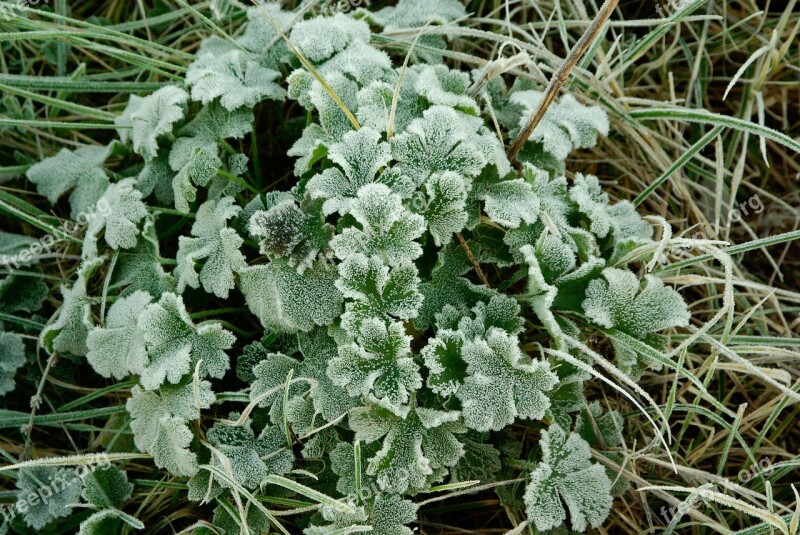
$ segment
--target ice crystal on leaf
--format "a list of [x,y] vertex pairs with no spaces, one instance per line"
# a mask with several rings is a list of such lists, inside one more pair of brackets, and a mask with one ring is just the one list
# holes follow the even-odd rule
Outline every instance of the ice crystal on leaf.
[[592,463],[588,444],[575,433],[566,434],[557,424],[552,424],[548,430],[543,431],[540,443],[543,455],[541,461],[531,473],[531,479],[527,486],[524,497],[528,516],[537,529],[543,531],[557,527],[567,519],[564,504],[569,511],[571,527],[573,531],[583,532],[590,526],[597,529],[610,512],[612,501],[610,493],[611,483],[602,466]]
[[[18,490],[18,503],[27,501],[24,511],[20,508],[26,525],[39,532],[55,519],[66,517],[72,513],[72,505],[78,503],[81,492],[81,482],[72,469],[45,466],[35,466],[21,469],[16,484]],[[38,496],[40,491],[45,488],[50,490],[51,495],[48,499],[32,500],[29,496]],[[52,488],[56,488],[59,492],[52,492]]]
[[336,281],[336,286],[346,298],[352,300],[347,302],[345,313],[342,317],[342,326],[354,336],[359,333],[361,323],[370,318],[379,318],[385,321],[393,319],[410,319],[415,316],[422,301],[416,267],[410,262],[389,269],[378,257],[369,257],[359,254],[353,254],[345,259],[339,266],[340,277]]
[[20,368],[25,362],[25,354],[23,341],[18,335],[8,332],[3,332],[1,324],[0,327],[0,396],[3,396],[14,389],[15,385],[14,377],[16,370]]
[[88,333],[87,342],[88,351],[87,360],[97,373],[105,377],[113,377],[120,380],[131,374],[142,374],[148,361],[143,335],[139,330],[137,322],[139,316],[153,298],[146,292],[139,290],[128,296],[118,298],[108,310],[105,327],[95,327]]
[[263,254],[274,255],[273,257],[285,257],[289,265],[296,268],[301,275],[326,249],[333,234],[333,227],[327,223],[318,207],[319,203],[303,203],[302,209],[294,199],[287,198],[266,210],[254,212],[249,221],[249,234],[260,238],[260,250]]
[[150,95],[145,97],[131,95],[130,100],[124,112],[117,119],[115,123],[118,127],[119,136],[123,143],[132,142],[133,150],[148,160],[156,158],[159,146],[158,138],[171,133],[175,124],[184,118],[186,104],[190,95],[180,87],[170,85],[162,88]]
[[[240,251],[243,240],[234,229],[228,228],[227,221],[235,217],[241,210],[230,196],[216,202],[211,200],[202,204],[198,210],[196,220],[191,229],[192,237],[180,236],[179,243],[176,272],[178,280],[178,292],[182,292],[187,285],[195,289],[202,283],[205,290],[225,299],[234,285],[233,273],[243,270],[246,266],[245,257]],[[198,276],[195,265],[200,260],[206,260]]]
[[424,214],[430,232],[437,246],[440,246],[449,242],[453,233],[462,231],[467,222],[466,203],[467,195],[471,185],[463,176],[451,171],[446,171],[433,174],[424,186],[427,194],[427,201]]
[[351,43],[357,40],[368,42],[371,35],[368,25],[362,21],[356,20],[341,13],[337,13],[332,17],[318,17],[298,22],[293,27],[289,37],[294,46],[310,61],[318,63],[330,58],[335,54],[343,50]]
[[102,259],[85,260],[78,271],[78,278],[70,288],[62,287],[63,301],[55,321],[44,329],[40,336],[42,345],[49,352],[56,351],[81,356],[85,356],[88,350],[86,344],[88,333],[92,326],[91,311],[91,305],[87,291],[88,281],[102,263]]
[[327,374],[335,384],[346,387],[351,396],[366,396],[374,402],[401,416],[406,412],[410,393],[422,387],[422,380],[418,370],[418,366],[411,357],[410,346],[410,337],[405,334],[402,324],[392,321],[388,327],[380,319],[370,318],[361,323],[356,343],[339,347],[339,356],[328,363]]
[[109,186],[109,179],[102,165],[114,150],[115,142],[105,146],[83,146],[72,151],[63,147],[56,155],[44,159],[30,167],[26,173],[27,178],[36,185],[37,191],[46,197],[53,205],[65,193],[72,189],[69,199],[71,210],[71,218],[76,219],[81,212],[94,211],[94,206]]
[[187,423],[200,418],[200,409],[208,409],[216,399],[208,381],[200,381],[196,392],[192,380],[179,385],[165,385],[157,392],[144,390],[137,386],[133,387],[132,396],[127,403],[127,409],[131,416],[131,428],[137,448],[152,455],[156,466],[163,468],[176,475],[183,476],[192,476],[198,471],[196,454],[188,449],[193,437]]
[[134,187],[135,179],[125,179],[117,183],[109,185],[105,192],[97,202],[99,208],[94,211],[89,218],[82,253],[85,258],[91,258],[97,255],[97,237],[101,231],[105,230],[105,240],[114,249],[130,249],[135,247],[139,233],[138,223],[148,215],[147,208],[142,201],[142,194]]
[[349,416],[350,427],[355,431],[357,440],[369,443],[383,438],[381,449],[369,460],[367,474],[376,476],[379,487],[385,492],[398,493],[420,490],[445,476],[447,467],[453,466],[463,454],[463,447],[455,435],[464,432],[463,424],[459,423],[459,413],[455,411],[444,411],[421,408],[413,409],[403,416],[399,416],[387,409],[371,405],[353,408]]
[[343,259],[354,254],[380,257],[388,266],[395,266],[414,260],[422,254],[422,247],[415,241],[425,232],[425,222],[423,217],[408,212],[403,206],[400,196],[391,192],[389,188],[382,184],[371,184],[361,188],[357,194],[357,198],[352,204],[350,213],[361,226],[361,229],[354,227],[346,228],[332,240],[331,245],[337,257]]
[[259,319],[265,328],[283,332],[309,331],[316,326],[329,325],[341,314],[342,304],[342,296],[334,285],[336,270],[325,264],[317,263],[305,270],[302,276],[284,260],[278,258],[267,265],[250,266],[239,272],[241,292],[245,295],[248,307]]
[[232,111],[240,107],[253,107],[265,98],[281,100],[286,92],[274,81],[280,77],[280,72],[265,67],[241,50],[226,42],[202,47],[194,61],[190,64],[186,74],[186,85],[191,88],[192,99],[207,104],[219,97],[222,105],[228,110]]
[[328,159],[340,166],[329,168],[312,178],[307,185],[307,191],[312,197],[325,199],[322,209],[326,215],[336,212],[343,214],[348,213],[359,191],[363,186],[375,182],[376,175],[391,159],[389,144],[380,140],[380,133],[367,128],[346,133],[341,142],[332,144],[328,149]]
[[226,351],[232,347],[235,337],[218,323],[204,323],[196,326],[189,316],[181,297],[171,293],[164,293],[158,302],[148,305],[139,316],[138,328],[143,335],[148,358],[148,363],[141,375],[142,385],[149,390],[154,390],[166,382],[177,383],[200,362],[200,375],[221,378],[230,366]]
[[[571,95],[566,95],[550,106],[533,132],[529,140],[535,143],[541,143],[545,151],[551,154],[558,160],[563,161],[573,149],[588,148],[593,147],[597,142],[598,133],[604,136],[608,135],[609,123],[605,112],[599,106],[586,106],[581,104]],[[519,129],[524,128],[532,115],[537,109],[543,97],[543,92],[531,90],[513,92],[509,100],[521,108],[522,112],[519,116]]]

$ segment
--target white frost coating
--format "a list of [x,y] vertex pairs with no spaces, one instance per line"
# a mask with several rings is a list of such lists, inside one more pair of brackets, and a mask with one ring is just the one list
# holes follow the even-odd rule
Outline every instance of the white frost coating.
[[542,451],[542,460],[532,472],[524,497],[528,517],[538,530],[545,531],[556,527],[566,520],[566,513],[562,501],[569,511],[572,531],[584,532],[589,526],[595,528],[599,527],[609,514],[612,505],[611,482],[602,466],[591,462],[589,444],[576,434],[571,432],[568,437],[559,425],[553,423],[548,430],[542,432],[540,444]]

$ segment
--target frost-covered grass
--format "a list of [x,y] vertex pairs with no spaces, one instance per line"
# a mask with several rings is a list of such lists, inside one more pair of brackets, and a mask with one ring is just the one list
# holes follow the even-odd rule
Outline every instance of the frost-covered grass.
[[664,19],[647,3],[622,3],[590,43],[519,153],[509,147],[541,106],[546,85],[601,6],[582,2],[472,2],[407,0],[339,13],[315,3],[258,6],[227,0],[176,2],[53,2],[43,9],[14,4],[10,21],[0,20],[0,252],[6,260],[0,279],[0,479],[0,533],[377,533],[730,533],[800,533],[797,334],[798,140],[800,57],[796,1],[781,8],[694,0]]

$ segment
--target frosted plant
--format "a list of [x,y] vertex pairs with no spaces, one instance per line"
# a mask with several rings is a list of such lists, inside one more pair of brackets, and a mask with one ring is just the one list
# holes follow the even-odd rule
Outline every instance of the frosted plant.
[[[78,503],[81,493],[81,483],[73,471],[67,468],[59,468],[43,466],[35,466],[21,469],[16,484],[19,490],[17,495],[27,507],[22,511],[25,524],[38,532],[53,520],[69,516],[72,512],[72,505]],[[52,495],[46,500],[28,500],[29,495],[37,495],[42,488],[50,489]],[[53,487],[58,488],[58,492],[52,492]]]
[[206,41],[199,51],[195,60],[190,64],[186,74],[185,84],[191,88],[191,99],[207,104],[218,98],[223,107],[230,111],[243,106],[252,107],[265,98],[282,99],[285,92],[275,81],[281,75],[277,71],[264,67],[258,62],[249,58],[246,53],[227,42],[219,39]]
[[365,396],[376,403],[398,414],[404,414],[409,409],[403,405],[409,402],[409,393],[422,387],[422,380],[417,365],[411,357],[409,343],[410,337],[405,335],[401,323],[391,322],[388,327],[379,319],[371,318],[361,322],[356,343],[339,347],[339,356],[328,363],[327,374],[335,384],[346,387],[351,396]]
[[[407,65],[396,35],[430,24],[449,25],[467,13],[456,0],[400,0],[395,7],[322,17],[285,11],[274,2],[247,9],[245,26],[202,42],[184,77],[148,96],[133,96],[115,123],[121,141],[63,151],[30,167],[26,176],[52,204],[69,192],[73,216],[100,201],[110,209],[89,222],[83,236],[85,261],[62,287],[61,305],[49,320],[33,316],[49,293],[41,278],[14,273],[0,281],[0,303],[7,314],[28,314],[20,326],[46,322],[39,339],[46,352],[82,357],[104,378],[137,381],[126,404],[134,445],[158,467],[188,485],[187,498],[213,506],[213,528],[226,535],[272,531],[276,521],[247,496],[311,500],[315,506],[292,511],[307,535],[371,531],[378,535],[410,535],[419,504],[436,483],[515,480],[522,469],[532,471],[524,496],[504,486],[496,490],[511,513],[523,513],[535,530],[598,528],[609,514],[614,474],[591,461],[588,448],[618,447],[622,418],[587,399],[584,390],[592,375],[546,350],[580,357],[578,342],[598,333],[608,337],[617,368],[634,377],[659,364],[630,348],[665,344],[658,332],[688,326],[689,312],[680,294],[653,275],[638,276],[639,263],[650,259],[627,254],[652,242],[654,231],[628,201],[613,202],[596,176],[564,173],[569,152],[594,146],[610,127],[604,111],[567,95],[554,102],[512,166],[504,146],[529,119],[542,97],[530,81],[506,84],[445,61],[446,32],[420,36]],[[82,535],[143,528],[122,509],[131,492],[125,473],[114,471],[87,482],[82,497],[96,511],[79,527]],[[295,141],[289,150],[295,179],[287,192],[264,186],[283,178],[280,157],[264,162],[264,140],[253,126],[275,115],[264,100],[295,100],[280,110]],[[13,374],[25,363],[24,329],[0,333],[0,393],[13,387]],[[0,254],[14,255],[34,246],[34,240],[0,233]],[[235,3],[213,1],[215,15],[236,25]],[[41,525],[68,514],[65,504],[35,517]],[[263,10],[285,31],[304,62],[288,47]]]
[[601,465],[592,463],[588,444],[575,433],[567,434],[555,423],[547,430],[542,432],[541,444],[542,452],[542,460],[531,473],[531,479],[526,488],[524,498],[528,515],[536,528],[543,531],[557,527],[567,518],[563,503],[569,511],[572,530],[583,532],[588,526],[599,527],[610,511],[612,502],[610,481]]
[[425,222],[423,217],[410,213],[403,207],[400,196],[394,193],[384,184],[372,184],[362,187],[357,193],[357,200],[354,200],[350,213],[362,228],[352,227],[346,228],[331,241],[331,247],[338,258],[343,259],[355,254],[378,257],[389,266],[396,266],[417,258],[422,254],[422,247],[416,242],[425,230]]
[[[571,95],[566,95],[556,103],[550,106],[528,140],[534,143],[540,143],[545,151],[562,162],[572,150],[595,146],[599,135],[608,136],[609,123],[605,112],[597,106],[586,106],[581,104]],[[510,102],[521,107],[523,111],[520,115],[519,128],[524,128],[530,117],[537,109],[543,97],[544,93],[538,91],[528,90],[513,92],[509,98]]]
[[398,416],[388,410],[375,406],[368,405],[350,410],[349,425],[356,433],[356,439],[369,443],[382,438],[382,447],[369,461],[367,474],[376,476],[378,484],[383,491],[393,493],[403,493],[410,489],[419,490],[442,478],[447,472],[446,468],[454,465],[462,455],[463,447],[455,435],[466,431],[458,421],[459,417],[458,411],[442,411],[431,409],[417,408],[402,416]]

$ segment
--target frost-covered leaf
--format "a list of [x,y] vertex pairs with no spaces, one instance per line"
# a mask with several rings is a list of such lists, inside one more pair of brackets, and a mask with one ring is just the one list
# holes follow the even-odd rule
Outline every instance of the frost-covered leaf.
[[267,97],[278,101],[285,97],[285,91],[274,81],[281,76],[278,71],[265,67],[245,52],[217,38],[220,42],[209,41],[211,46],[202,46],[195,60],[189,65],[185,79],[186,84],[191,90],[192,99],[207,104],[219,97],[221,105],[231,111],[242,106],[251,108]]
[[436,24],[446,24],[467,15],[464,5],[456,0],[402,0],[395,6],[383,8],[373,16],[388,30],[400,28],[410,28],[422,26],[429,23]]
[[417,184],[421,184],[434,173],[440,171],[452,171],[465,176],[476,177],[487,163],[486,156],[470,141],[474,141],[474,134],[483,123],[480,119],[467,116],[447,107],[435,106],[425,111],[422,118],[414,119],[403,133],[393,137],[391,141],[392,155],[398,162],[395,167],[399,171],[411,177]]
[[471,115],[476,115],[480,114],[480,108],[472,97],[465,95],[470,85],[469,75],[464,72],[450,69],[445,65],[438,65],[432,66],[428,65],[421,69],[415,83],[415,90],[433,106],[439,105],[449,107]]
[[15,385],[14,377],[15,373],[25,362],[25,354],[23,341],[19,336],[13,333],[3,332],[1,324],[0,326],[0,396],[3,396],[14,389]]
[[461,175],[454,172],[446,171],[433,174],[425,184],[425,189],[427,196],[427,202],[424,214],[430,232],[434,239],[436,245],[440,246],[449,242],[453,233],[462,231],[467,222],[466,201],[468,192],[471,186],[469,182]]
[[189,204],[196,199],[197,192],[196,186],[208,186],[216,176],[223,164],[219,156],[218,142],[228,138],[240,138],[252,130],[253,116],[252,111],[245,107],[230,111],[215,102],[204,107],[190,123],[180,130],[179,137],[174,143],[169,155],[169,163],[172,170],[177,172],[173,178],[172,185],[175,207],[182,212],[189,212]]
[[454,434],[464,431],[457,411],[443,411],[420,408],[412,409],[403,418],[386,409],[374,406],[364,406],[351,409],[349,419],[350,427],[355,431],[357,440],[371,443],[383,437],[382,447],[369,461],[367,474],[376,476],[380,489],[386,492],[398,494],[423,489],[432,483],[441,479],[447,472],[446,468],[454,465],[463,453],[463,447]]
[[197,471],[197,459],[195,454],[188,449],[193,437],[187,423],[200,418],[200,409],[208,409],[216,399],[208,381],[200,381],[197,394],[191,380],[179,385],[164,385],[158,392],[146,391],[135,385],[132,390],[132,397],[128,399],[126,407],[131,416],[131,429],[134,435],[134,442],[139,450],[153,455],[155,465],[179,476],[193,476]]
[[467,375],[467,365],[462,356],[464,341],[462,334],[456,331],[445,329],[437,332],[436,337],[430,339],[427,346],[420,352],[426,367],[430,372],[427,381],[427,386],[434,392],[443,396],[448,396],[456,393]]
[[370,515],[370,523],[374,529],[370,532],[374,535],[410,535],[414,532],[405,525],[416,521],[418,506],[411,501],[403,499],[402,497],[396,494],[380,494],[375,498]]
[[146,218],[142,228],[140,238],[134,249],[120,252],[119,258],[111,279],[110,289],[123,289],[121,295],[128,295],[139,290],[145,291],[155,298],[159,298],[162,293],[176,290],[176,280],[164,270],[159,251],[159,241],[155,229],[155,221],[151,218]]
[[[16,484],[18,501],[27,502],[23,516],[25,523],[37,531],[43,530],[44,527],[55,519],[69,516],[72,512],[70,505],[77,504],[80,498],[81,490],[81,483],[74,470],[67,468],[59,468],[44,466],[35,466],[20,469]],[[49,491],[50,496],[45,499],[40,498]],[[36,495],[36,499],[31,498]]]
[[138,223],[148,215],[147,206],[142,201],[142,193],[134,188],[135,179],[125,179],[119,182],[109,185],[97,203],[97,209],[89,219],[86,231],[82,253],[85,258],[91,258],[97,255],[96,239],[100,232],[105,230],[105,240],[114,249],[130,249],[135,247],[139,233]]
[[312,178],[307,185],[307,191],[312,197],[325,199],[322,210],[326,215],[337,211],[344,215],[349,211],[358,192],[362,187],[375,181],[377,172],[390,161],[391,157],[388,143],[380,141],[380,135],[377,131],[367,128],[363,128],[358,131],[352,131],[345,134],[341,142],[331,144],[328,149],[328,158],[340,167],[330,167]]
[[[259,486],[267,475],[272,474],[283,475],[292,469],[294,457],[291,451],[285,450],[286,440],[281,430],[269,426],[256,438],[249,421],[242,425],[232,425],[220,420],[207,431],[207,438],[216,451],[212,451],[211,466],[218,466],[224,473],[230,471],[234,479],[248,489],[253,489]],[[221,486],[228,486],[224,481],[220,481]],[[231,419],[238,417],[238,414],[232,414]]]
[[[180,236],[179,243],[176,272],[178,280],[177,292],[182,292],[187,285],[195,289],[202,283],[203,289],[222,298],[227,298],[230,290],[234,287],[234,272],[240,271],[246,267],[245,257],[240,251],[243,240],[234,229],[228,228],[227,221],[237,216],[241,209],[230,196],[217,201],[209,200],[202,204],[198,210],[191,232],[194,237]],[[198,276],[195,265],[199,260],[206,260]]]
[[495,222],[511,228],[517,228],[522,221],[531,224],[537,220],[540,207],[540,201],[528,182],[521,178],[519,179],[501,181],[482,187],[478,199],[485,201],[484,208],[487,215]]
[[70,289],[62,286],[61,290],[63,301],[55,321],[43,329],[40,337],[43,347],[49,352],[57,351],[63,353],[69,353],[79,356],[85,356],[87,352],[86,340],[92,325],[91,306],[87,290],[87,282],[102,263],[102,259],[83,261],[78,272],[78,277]]
[[[81,523],[77,535],[105,535],[109,533],[117,533],[121,532],[123,523],[119,510],[115,509],[103,509],[93,514]],[[137,526],[139,530],[142,526]]]
[[646,275],[643,286],[633,272],[615,268],[607,268],[602,271],[603,279],[592,280],[589,284],[583,306],[588,318],[602,327],[617,329],[638,338],[643,338],[649,334],[672,327],[684,327],[688,325],[690,314],[683,299],[677,291],[664,285],[663,280],[651,275]]
[[325,221],[317,202],[303,203],[300,207],[294,199],[287,198],[266,210],[253,213],[249,221],[249,232],[260,239],[260,253],[286,258],[289,265],[298,269],[301,274],[325,251],[333,235],[333,227]]
[[358,40],[366,42],[370,40],[371,33],[368,25],[364,22],[337,12],[333,17],[317,17],[297,22],[293,27],[289,37],[294,46],[311,62],[318,63],[330,58],[335,54],[345,49],[351,42]]
[[332,421],[346,413],[355,403],[344,388],[335,384],[327,374],[328,363],[337,356],[338,352],[336,342],[327,334],[323,328],[317,328],[308,333],[298,333],[298,338],[300,349],[304,357],[303,375],[316,381],[311,387],[311,395],[316,411],[328,422]]
[[545,393],[556,385],[557,379],[545,362],[531,360],[521,352],[516,338],[493,326],[488,332],[485,338],[466,343],[461,357],[467,364],[467,377],[456,395],[462,401],[462,410],[466,426],[479,431],[498,430],[519,418],[541,419],[549,406],[549,400]]
[[72,151],[63,147],[56,155],[44,159],[30,167],[26,173],[27,178],[36,185],[37,191],[48,199],[54,205],[60,197],[69,190],[73,190],[69,198],[71,209],[70,217],[76,220],[81,212],[90,211],[101,197],[110,183],[103,165],[114,149],[114,143],[104,146],[83,146]]
[[336,286],[346,298],[350,299],[346,306],[346,311],[342,318],[342,327],[354,336],[359,333],[361,323],[368,318],[380,318],[385,321],[394,318],[406,320],[414,318],[422,301],[416,267],[410,261],[390,269],[377,257],[369,257],[359,254],[353,254],[345,259],[339,266],[340,277],[336,280]]
[[143,197],[147,197],[153,194],[158,201],[168,205],[174,203],[174,194],[172,186],[172,181],[175,174],[169,165],[169,150],[165,148],[161,148],[154,159],[147,161],[142,169],[136,177],[136,188],[141,192]]
[[259,319],[264,328],[284,332],[310,331],[315,326],[329,325],[341,314],[342,296],[334,284],[337,275],[335,269],[322,263],[317,263],[307,269],[301,275],[284,260],[274,260],[268,265],[250,266],[239,272],[241,291],[245,296],[249,308]]
[[411,66],[404,72],[402,83],[398,81],[399,76],[388,76],[389,81],[375,80],[357,92],[358,108],[356,115],[362,126],[369,127],[380,132],[386,132],[388,124],[396,85],[401,83],[397,106],[394,118],[393,132],[398,133],[404,132],[412,120],[421,117],[428,104],[427,100],[418,93],[415,87],[415,83],[421,69],[417,66]]
[[612,507],[611,483],[602,466],[591,462],[591,456],[588,444],[575,433],[566,434],[560,426],[554,424],[547,430],[542,432],[540,443],[542,451],[542,460],[532,472],[524,497],[528,517],[538,530],[544,531],[558,526],[568,518],[564,506],[569,510],[571,528],[575,531],[583,532],[590,526],[597,529],[606,518]]
[[[578,102],[574,96],[567,94],[557,102],[550,105],[528,140],[542,145],[544,150],[558,160],[563,161],[573,149],[590,148],[596,144],[598,134],[607,136],[609,128],[608,115],[598,106],[586,106]],[[520,108],[519,121],[519,129],[524,128],[543,99],[543,92],[531,90],[513,92],[509,100]]]
[[364,396],[399,415],[406,413],[410,394],[422,387],[422,379],[417,365],[411,356],[410,347],[410,337],[405,334],[403,325],[398,322],[391,322],[388,327],[381,319],[371,318],[361,322],[359,335],[354,343],[340,347],[338,357],[331,360],[328,365],[327,372],[333,383],[346,388],[351,396]]
[[197,326],[191,320],[181,297],[172,293],[164,293],[158,302],[148,305],[138,318],[138,328],[143,336],[149,361],[141,375],[142,386],[153,391],[166,381],[177,383],[201,361],[200,370],[201,376],[222,377],[230,366],[229,358],[225,351],[232,347],[235,337],[216,323],[203,323]]
[[126,297],[119,297],[107,311],[105,327],[95,327],[88,333],[87,344],[88,349],[87,360],[97,373],[105,377],[113,377],[120,380],[131,374],[137,375],[143,373],[148,361],[143,334],[138,330],[137,321],[142,311],[150,304],[152,297],[146,292],[139,290]]
[[132,142],[133,150],[148,160],[156,158],[158,150],[158,138],[171,133],[175,124],[184,118],[186,104],[190,95],[182,88],[170,85],[161,88],[146,97],[131,96],[125,111],[114,121],[118,127],[118,133],[123,143]]
[[451,479],[453,482],[470,481],[479,481],[483,484],[490,483],[496,480],[496,476],[500,472],[502,465],[500,458],[500,451],[491,444],[469,439],[463,440],[464,450],[464,454],[457,464],[451,470]]
[[356,227],[349,227],[340,232],[330,243],[338,259],[344,259],[353,254],[360,254],[372,257],[377,257],[390,266],[396,266],[414,260],[422,254],[422,249],[416,240],[425,232],[425,222],[423,217],[408,212],[404,207],[400,197],[383,184],[370,184],[361,188],[351,206],[350,213],[360,225],[360,229]]
[[361,86],[366,85],[372,81],[383,77],[392,68],[392,63],[387,53],[374,47],[362,40],[354,40],[343,50],[324,63],[319,70],[321,75],[328,79],[331,75],[342,75],[357,82]]
[[83,480],[82,496],[87,502],[99,507],[120,508],[130,498],[134,486],[128,480],[126,473],[113,465],[97,467],[85,476]]

